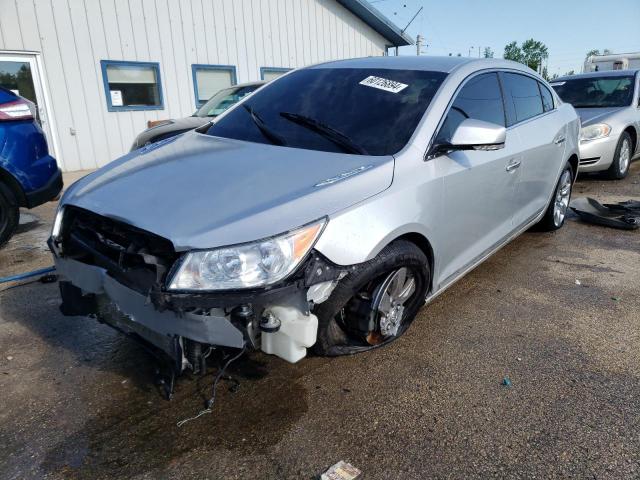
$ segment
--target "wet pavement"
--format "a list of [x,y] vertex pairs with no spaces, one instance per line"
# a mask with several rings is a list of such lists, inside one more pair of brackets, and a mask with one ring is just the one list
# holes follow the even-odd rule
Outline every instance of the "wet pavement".
[[[214,412],[177,429],[176,422],[199,411],[213,379],[180,378],[174,400],[163,401],[154,382],[153,358],[136,344],[90,319],[62,317],[58,310],[57,284],[34,283],[0,292],[0,478],[192,478],[311,479],[342,458],[361,469],[367,479],[426,478],[640,478],[640,234],[581,224],[573,216],[559,233],[525,233],[423,309],[406,335],[387,347],[371,352],[343,358],[308,358],[295,365],[256,352],[229,370],[241,383],[235,394],[227,381],[220,385]],[[53,203],[34,210],[9,245],[0,252],[0,277],[52,264],[43,243],[53,216]],[[590,195],[603,200],[640,199],[640,162],[634,163],[630,177],[618,183],[586,177],[576,187],[574,196]],[[505,377],[511,381],[510,388],[501,384]]]

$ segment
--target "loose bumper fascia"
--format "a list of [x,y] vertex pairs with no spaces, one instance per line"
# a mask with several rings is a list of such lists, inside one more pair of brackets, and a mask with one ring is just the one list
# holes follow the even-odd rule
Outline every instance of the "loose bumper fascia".
[[[161,312],[148,302],[146,297],[116,281],[102,268],[81,263],[74,260],[56,257],[55,262],[62,286],[69,283],[81,291],[82,296],[74,298],[66,297],[63,290],[63,313],[74,314],[93,314],[106,323],[113,324],[112,320],[103,315],[105,311],[98,306],[107,303],[116,307],[117,311],[111,311],[129,319],[129,323],[135,332],[134,324],[141,326],[156,334],[167,337],[180,336],[203,343],[239,348],[244,345],[243,332],[230,323],[223,310],[210,309],[206,312],[177,312],[166,310]],[[164,349],[164,345],[143,330],[136,333]],[[86,309],[73,311],[74,305],[64,305],[72,299],[75,305],[84,300]]]
[[[163,290],[159,285],[155,286],[145,295],[119,282],[104,268],[80,262],[63,256],[53,241],[49,239],[49,246],[53,254],[62,285],[71,284],[75,289],[74,297],[66,299],[63,291],[63,313],[70,315],[87,315],[94,314],[102,321],[122,330],[122,322],[115,322],[108,318],[101,318],[100,304],[110,303],[117,307],[118,312],[135,326],[140,325],[150,331],[133,332],[171,354],[155,334],[167,337],[177,336],[207,344],[241,348],[247,339],[244,326],[232,324],[229,312],[236,307],[249,304],[257,316],[261,315],[266,307],[274,305],[295,307],[305,314],[309,314],[310,306],[307,296],[307,289],[312,285],[341,278],[346,268],[333,264],[316,252],[312,252],[303,264],[291,278],[281,284],[267,288],[244,291],[206,292],[172,292]],[[84,309],[75,309],[67,304],[84,305]]]

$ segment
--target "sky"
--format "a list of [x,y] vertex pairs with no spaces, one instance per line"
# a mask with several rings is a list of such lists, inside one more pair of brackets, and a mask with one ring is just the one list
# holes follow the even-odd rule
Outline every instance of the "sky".
[[[423,51],[426,55],[470,55],[478,57],[478,46],[482,52],[486,46],[495,51],[495,57],[502,57],[504,46],[512,41],[520,43],[529,38],[539,40],[546,44],[549,50],[548,67],[549,75],[567,73],[570,69],[580,73],[587,51],[594,49],[610,49],[615,53],[640,52],[640,0],[532,0],[525,2],[521,0],[451,0],[447,1],[425,0],[369,0],[371,4],[402,29],[421,6],[425,7],[406,31],[415,39],[418,33],[425,37],[427,46]],[[413,56],[417,51],[415,46],[401,47],[400,54]]]

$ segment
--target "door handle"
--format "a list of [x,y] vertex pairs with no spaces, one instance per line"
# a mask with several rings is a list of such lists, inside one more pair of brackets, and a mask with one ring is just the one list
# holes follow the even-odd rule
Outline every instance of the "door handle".
[[564,141],[565,143],[566,137],[564,136],[558,136],[554,141],[554,143],[558,145],[563,143]]
[[515,170],[520,167],[521,163],[522,162],[516,159],[513,159],[509,161],[505,168],[507,172],[511,172]]

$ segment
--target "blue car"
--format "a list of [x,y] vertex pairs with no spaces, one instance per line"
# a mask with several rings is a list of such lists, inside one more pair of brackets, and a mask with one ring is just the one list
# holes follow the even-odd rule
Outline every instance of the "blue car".
[[55,159],[49,153],[46,138],[37,120],[35,107],[32,103],[8,90],[0,87],[0,247],[6,243],[14,232],[18,224],[20,207],[32,208],[52,200],[58,196],[63,186],[62,175]]

